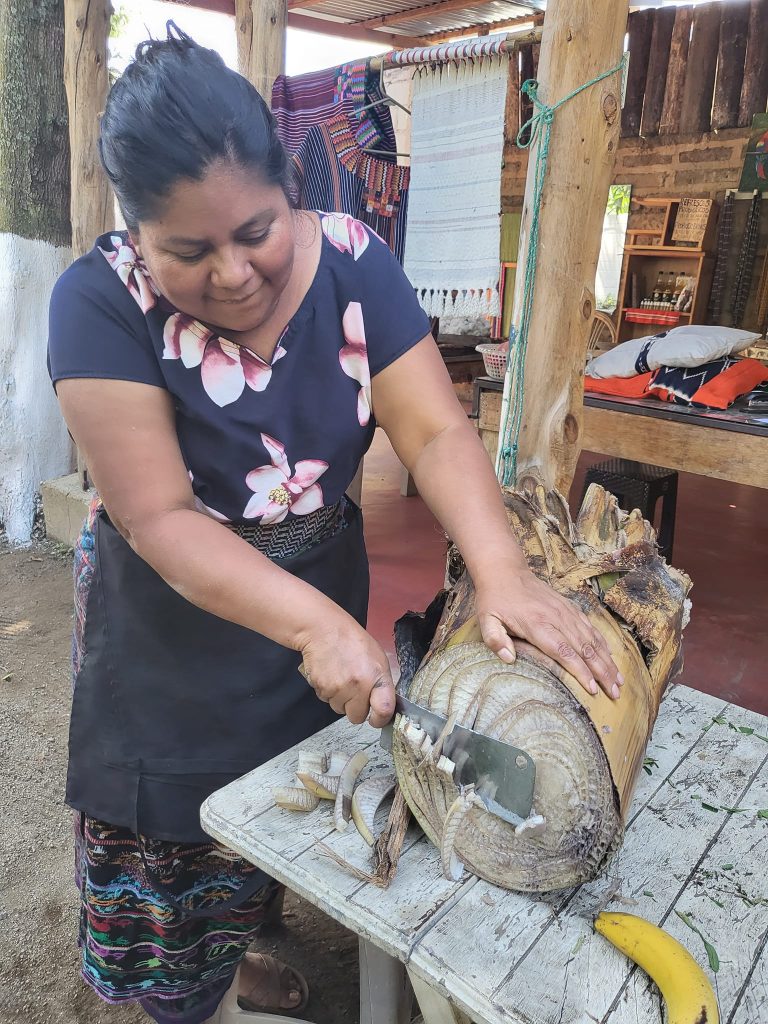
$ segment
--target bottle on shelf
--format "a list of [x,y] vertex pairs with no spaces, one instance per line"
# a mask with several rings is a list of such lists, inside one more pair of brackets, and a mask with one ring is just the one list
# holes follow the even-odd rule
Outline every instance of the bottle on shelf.
[[658,309],[660,306],[663,300],[665,285],[663,271],[659,271],[657,279],[651,298],[651,308]]
[[680,273],[676,276],[672,302],[672,309],[676,310],[679,309],[679,300],[686,283],[685,275]]
[[675,284],[675,277],[674,272],[668,272],[663,298],[663,308],[666,310],[671,310]]

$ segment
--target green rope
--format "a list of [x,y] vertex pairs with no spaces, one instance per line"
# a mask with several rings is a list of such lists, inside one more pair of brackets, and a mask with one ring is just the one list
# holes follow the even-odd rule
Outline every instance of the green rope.
[[[539,133],[543,132],[536,159],[530,234],[524,269],[523,297],[519,328],[511,327],[507,355],[507,369],[512,379],[512,392],[500,431],[501,455],[499,466],[499,478],[503,486],[513,485],[516,479],[519,442],[522,421],[524,390],[524,370],[533,305],[539,241],[539,220],[542,195],[549,153],[551,131],[555,112],[578,94],[618,72],[625,69],[627,59],[625,55],[617,65],[575,89],[553,105],[547,105],[537,98],[538,81],[527,80],[520,91],[532,101],[534,108],[533,116],[521,128],[516,141],[518,148],[526,149],[532,146]],[[527,142],[520,141],[528,128],[531,136]]]

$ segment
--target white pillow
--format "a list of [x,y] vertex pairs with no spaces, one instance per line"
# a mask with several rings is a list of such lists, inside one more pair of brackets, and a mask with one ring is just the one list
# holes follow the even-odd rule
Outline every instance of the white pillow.
[[727,327],[703,325],[688,325],[674,328],[656,335],[624,342],[590,360],[585,371],[587,375],[596,378],[620,377],[627,378],[665,366],[689,368],[699,366],[725,356],[737,353],[751,346],[761,335],[757,333]]

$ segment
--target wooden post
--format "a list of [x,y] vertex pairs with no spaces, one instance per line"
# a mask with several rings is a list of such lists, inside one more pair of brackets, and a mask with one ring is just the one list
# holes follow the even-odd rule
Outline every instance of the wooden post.
[[630,60],[627,78],[626,97],[621,116],[621,136],[626,137],[634,137],[639,134],[645,94],[650,51],[654,26],[655,12],[652,8],[633,12],[629,17],[628,26]]
[[[108,181],[102,169],[98,152],[99,118],[104,109],[108,88],[108,40],[112,8],[109,0],[64,0],[65,28],[64,77],[68,103],[71,162],[71,198],[70,202],[73,256],[77,258],[91,249],[96,238],[114,226],[114,201]],[[87,469],[78,450],[77,465],[83,489],[88,489]]]
[[108,88],[108,42],[111,8],[110,0],[65,0],[65,56],[64,73],[69,112],[69,132],[71,156],[71,212],[73,257],[78,257],[91,249],[96,238],[114,226],[114,208],[111,190],[101,167],[98,151],[99,118],[104,109]]
[[271,104],[272,87],[276,78],[285,71],[285,37],[288,13],[288,0],[235,0],[235,12],[239,66],[240,73],[253,84],[268,104]]
[[658,136],[664,101],[671,42],[676,13],[675,8],[660,8],[655,11],[653,30],[646,80],[645,93],[640,130],[641,137]]
[[768,93],[768,48],[765,44],[765,27],[768,22],[768,0],[751,0],[749,31],[745,63],[745,70],[740,102],[738,124],[741,128],[751,126],[753,114],[765,112]]
[[745,70],[745,59],[750,17],[750,0],[738,0],[722,6],[717,72],[711,121],[712,131],[735,127],[738,121],[740,100]]
[[[517,480],[523,484],[529,470],[537,471],[546,485],[568,493],[581,447],[583,370],[594,306],[594,283],[603,222],[619,136],[622,74],[617,73],[580,93],[555,113],[539,228],[539,247],[536,284],[525,371],[525,395]],[[551,104],[617,64],[621,58],[628,13],[628,0],[550,0],[544,25],[539,75],[541,101]],[[513,322],[519,325],[525,265],[531,221],[536,158],[536,145],[530,158],[522,218]],[[502,410],[502,423],[510,403],[511,381],[507,373]]]
[[692,33],[686,70],[685,85],[679,129],[681,134],[708,132],[711,126],[711,116],[720,32],[721,7],[716,3],[706,3],[694,9]]
[[664,99],[659,134],[664,135],[676,135],[679,131],[685,85],[686,73],[693,13],[693,7],[681,7],[676,10],[673,32],[671,40]]

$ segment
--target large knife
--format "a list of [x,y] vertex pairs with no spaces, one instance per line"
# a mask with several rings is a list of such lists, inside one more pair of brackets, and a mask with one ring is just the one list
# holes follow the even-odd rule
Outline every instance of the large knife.
[[[477,794],[490,812],[515,825],[519,825],[531,815],[536,773],[534,761],[526,752],[503,741],[490,738],[458,724],[443,741],[443,754],[456,764],[455,780],[460,786],[474,785]],[[447,726],[446,718],[412,701],[398,693],[396,697],[396,712],[407,717],[418,726],[435,742]],[[381,744],[387,751],[391,749],[394,720],[381,730]]]

